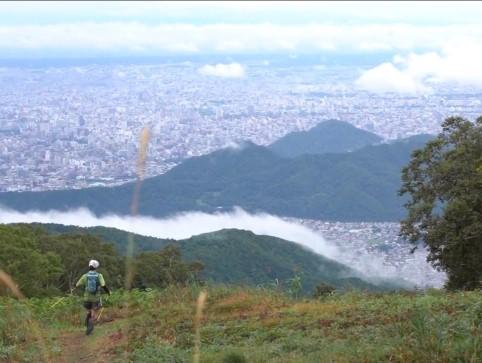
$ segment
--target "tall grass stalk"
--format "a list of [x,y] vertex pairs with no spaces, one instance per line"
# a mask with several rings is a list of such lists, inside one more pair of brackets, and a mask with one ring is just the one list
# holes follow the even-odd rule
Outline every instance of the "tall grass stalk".
[[[145,164],[147,156],[148,146],[150,137],[148,128],[144,127],[141,133],[139,143],[139,150],[136,167],[136,176],[137,176],[131,203],[131,216],[135,217],[138,213],[139,207],[139,202],[141,187],[145,172]],[[130,290],[135,273],[135,265],[133,262],[133,258],[135,251],[135,242],[133,233],[129,233],[128,238],[126,252],[126,264],[125,287],[126,291]],[[125,360],[128,361],[129,349],[129,324],[127,324],[123,335],[126,340],[124,355]],[[127,303],[126,307],[128,312],[130,303]]]

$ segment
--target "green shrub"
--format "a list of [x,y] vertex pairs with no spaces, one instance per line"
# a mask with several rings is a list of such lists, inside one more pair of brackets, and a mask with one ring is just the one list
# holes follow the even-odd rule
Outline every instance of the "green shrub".
[[245,357],[242,353],[234,352],[229,352],[225,354],[223,358],[222,363],[247,363],[247,361]]
[[336,289],[332,286],[328,284],[321,282],[315,288],[313,295],[314,298],[319,298],[327,296],[332,294]]

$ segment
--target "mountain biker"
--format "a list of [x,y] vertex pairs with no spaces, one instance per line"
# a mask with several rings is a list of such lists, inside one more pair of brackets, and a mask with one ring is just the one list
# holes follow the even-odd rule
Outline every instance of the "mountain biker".
[[102,287],[105,292],[110,295],[110,291],[105,282],[103,275],[96,271],[100,264],[97,260],[89,260],[89,271],[80,278],[76,284],[75,288],[81,286],[85,286],[84,299],[83,305],[87,310],[87,315],[85,320],[86,328],[86,335],[90,335],[94,329],[95,313],[98,310],[102,307],[101,293],[99,287]]

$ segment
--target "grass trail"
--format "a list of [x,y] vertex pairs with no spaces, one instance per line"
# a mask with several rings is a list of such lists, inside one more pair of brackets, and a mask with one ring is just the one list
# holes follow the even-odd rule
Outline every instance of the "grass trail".
[[[263,289],[218,287],[207,287],[208,295],[200,326],[200,363],[226,363],[235,362],[258,363],[385,362],[430,362],[439,363],[460,362],[477,363],[482,361],[482,291],[452,293],[444,292],[374,294],[351,292],[317,299],[294,299],[275,291]],[[8,315],[0,315],[0,322],[9,332],[8,336],[3,335],[0,347],[0,362],[39,362],[36,342],[28,333],[28,324],[18,324],[18,317],[30,314],[42,326],[53,363],[80,362],[192,363],[195,343],[195,323],[196,301],[200,291],[198,287],[172,288],[164,290],[117,292],[110,298],[103,315],[92,336],[85,336],[81,321],[85,315],[78,299],[67,299],[53,309],[49,309],[55,299],[33,299],[20,302],[12,299],[0,299],[0,308],[9,304]]]

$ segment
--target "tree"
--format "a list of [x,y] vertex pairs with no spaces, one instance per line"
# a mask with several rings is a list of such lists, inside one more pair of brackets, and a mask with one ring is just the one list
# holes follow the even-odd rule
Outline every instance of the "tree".
[[401,223],[401,236],[408,238],[413,243],[423,242],[429,249],[428,261],[440,270],[446,271],[448,278],[446,287],[452,289],[474,289],[480,287],[482,273],[482,116],[473,123],[461,117],[449,117],[442,125],[443,131],[433,140],[428,142],[424,148],[413,152],[410,163],[402,171],[402,187],[399,195],[408,195],[409,198],[405,205],[409,214]]
[[293,278],[292,278],[287,281],[289,286],[289,292],[291,296],[297,299],[300,295],[303,289],[303,274],[301,273],[296,273]]
[[[10,275],[22,293],[28,297],[35,296],[46,296],[59,293],[57,282],[58,278],[64,273],[60,257],[53,253],[43,253],[39,251],[37,235],[42,231],[18,226],[0,226],[0,269]],[[9,290],[0,284],[0,295],[9,294]]]
[[196,280],[199,273],[204,267],[200,262],[184,262],[181,258],[181,253],[178,247],[173,245],[169,245],[158,251],[152,252],[143,252],[135,257],[135,267],[136,274],[134,278],[134,287],[142,288],[149,287],[165,287],[169,285],[183,285],[191,281]]
[[77,281],[88,269],[88,261],[92,259],[98,260],[101,264],[99,270],[103,275],[108,285],[115,288],[121,286],[124,280],[123,277],[124,259],[118,254],[113,245],[106,243],[100,238],[96,236],[85,234],[75,234],[49,235],[45,233],[39,238],[40,250],[44,253],[50,252],[60,256],[65,273],[61,275],[58,282],[58,286],[64,291],[70,291],[75,285]]

